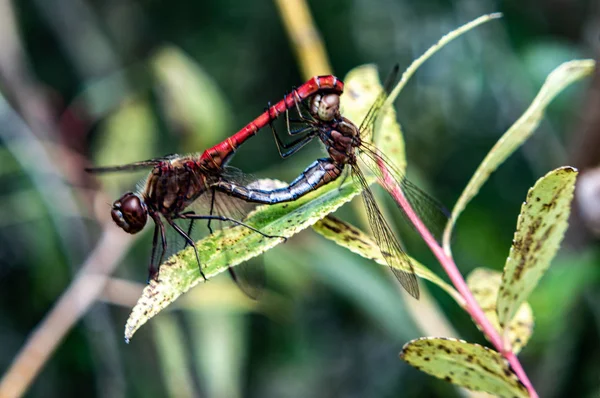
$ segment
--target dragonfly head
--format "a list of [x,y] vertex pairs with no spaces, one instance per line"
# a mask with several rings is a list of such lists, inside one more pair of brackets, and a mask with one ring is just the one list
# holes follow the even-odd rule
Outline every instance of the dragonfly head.
[[313,116],[319,120],[327,122],[335,119],[340,117],[339,109],[340,107],[340,99],[339,94],[333,93],[328,94],[318,94],[313,96],[311,100],[310,107],[310,112]]
[[142,230],[146,223],[148,215],[147,206],[139,194],[128,192],[113,203],[111,214],[113,221],[127,233],[134,234]]

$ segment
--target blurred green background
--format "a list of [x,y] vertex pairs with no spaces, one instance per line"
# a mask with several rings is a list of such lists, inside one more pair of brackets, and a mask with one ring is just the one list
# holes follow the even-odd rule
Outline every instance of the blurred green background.
[[[5,372],[30,335],[67,288],[96,245],[108,223],[109,203],[134,186],[143,174],[101,177],[101,182],[82,171],[87,165],[125,163],[166,154],[202,151],[235,132],[304,80],[276,5],[270,1],[214,1],[180,2],[117,0],[1,0],[0,11],[0,165],[0,375]],[[440,289],[424,284],[436,301],[432,308],[404,296],[387,270],[357,256],[307,230],[254,261],[264,261],[268,275],[267,293],[258,303],[248,301],[224,275],[194,289],[177,310],[164,312],[142,328],[128,346],[122,340],[123,327],[138,288],[146,281],[151,234],[144,233],[118,262],[113,286],[64,337],[28,390],[27,396],[358,397],[459,397],[454,387],[417,371],[397,358],[403,343],[426,334],[412,316],[433,320],[441,311],[459,338],[486,344],[469,318]],[[395,104],[404,131],[411,179],[450,209],[485,154],[526,108],[550,71],[566,60],[598,57],[600,46],[600,8],[597,1],[449,1],[308,1],[335,73],[341,79],[353,67],[366,63],[378,64],[383,78],[396,62],[403,69],[447,32],[485,13],[501,11],[505,17],[475,29],[439,52],[418,71]],[[568,164],[585,170],[599,163],[594,139],[600,135],[600,121],[592,122],[597,109],[587,105],[600,86],[599,77],[575,84],[554,101],[537,133],[492,176],[458,221],[452,248],[455,259],[464,275],[479,265],[501,270],[508,253],[520,206],[530,185],[551,169]],[[597,241],[576,216],[556,260],[530,300],[536,316],[534,336],[519,358],[542,397],[600,396],[600,297]],[[231,165],[258,176],[290,181],[323,152],[316,141],[284,163],[268,133],[256,136],[238,152]],[[441,275],[440,269],[417,236],[401,225],[403,218],[381,194],[397,229],[409,232],[404,239],[410,253]],[[335,214],[364,228],[351,204]]]

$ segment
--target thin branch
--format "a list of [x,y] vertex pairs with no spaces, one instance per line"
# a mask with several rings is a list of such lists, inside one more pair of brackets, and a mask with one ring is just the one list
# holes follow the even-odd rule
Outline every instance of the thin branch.
[[274,0],[278,8],[284,25],[296,54],[296,57],[301,69],[302,74],[305,79],[318,75],[331,74],[332,70],[323,41],[315,25],[309,8],[305,0]]
[[32,334],[0,381],[0,397],[5,398],[18,397],[23,395],[56,348],[78,320],[85,315],[90,307],[103,292],[109,276],[120,262],[133,240],[109,223],[105,229],[101,238],[94,250],[83,265],[75,279],[63,294],[50,312]]
[[445,251],[439,244],[414,211],[408,201],[383,163],[379,162],[378,166],[381,169],[386,187],[397,203],[401,207],[438,260],[449,277],[452,283],[465,300],[465,304],[464,308],[487,337],[492,344],[500,354],[504,356],[519,379],[527,389],[531,398],[537,398],[538,396],[529,379],[522,367],[518,359],[509,346],[505,345],[500,335],[489,321],[473,296],[452,258],[446,255]]

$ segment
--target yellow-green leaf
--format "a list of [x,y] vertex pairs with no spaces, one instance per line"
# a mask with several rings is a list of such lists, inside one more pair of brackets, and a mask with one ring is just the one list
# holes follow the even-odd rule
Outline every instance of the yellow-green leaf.
[[[377,67],[372,64],[356,67],[345,76],[345,91],[341,98],[341,108],[342,114],[359,126],[363,118],[353,118],[353,115],[366,115],[371,107],[383,90],[380,80]],[[402,132],[393,107],[387,107],[380,110],[382,123],[378,123],[377,130],[372,138],[373,131],[363,131],[360,138],[370,141],[374,141],[377,147],[393,162],[399,171],[404,172],[406,168],[406,161],[405,146]],[[383,112],[388,112],[384,117]]]
[[498,318],[501,326],[505,327],[513,317],[520,305],[525,301],[549,266],[557,251],[566,229],[577,174],[577,170],[571,167],[563,167],[552,171],[537,181],[533,188],[529,190],[526,200],[522,206],[509,255],[505,265],[497,301]]
[[493,147],[479,166],[455,205],[451,217],[446,226],[444,233],[444,247],[446,251],[450,252],[450,243],[451,233],[458,217],[487,180],[492,172],[496,170],[536,129],[543,117],[547,106],[560,92],[574,82],[592,74],[595,67],[595,60],[574,60],[562,64],[549,74],[544,84],[529,107],[517,121],[513,124]]
[[[502,274],[497,271],[485,268],[477,268],[470,273],[467,279],[467,284],[477,302],[495,329],[502,335],[503,332],[498,320],[496,309],[496,305]],[[530,338],[533,331],[534,321],[532,308],[527,302],[523,302],[514,316],[508,324],[506,336],[511,345],[512,351],[518,353],[526,345]]]
[[[373,104],[383,89],[381,84],[377,67],[373,64],[366,64],[354,68],[348,72],[344,79],[344,92],[340,97],[341,104],[340,109],[342,114],[353,122],[358,126]],[[372,137],[367,137],[368,142]]]
[[526,389],[511,370],[503,357],[497,352],[482,346],[455,339],[445,338],[424,337],[411,341],[404,346],[400,355],[402,359],[417,369],[436,377],[465,388],[476,391],[482,391],[502,397],[528,397]]
[[[355,227],[330,215],[313,225],[313,229],[325,237],[348,249],[354,253],[358,254],[365,258],[373,260],[382,265],[389,266],[376,243],[367,235]],[[419,277],[426,279],[442,288],[462,306],[464,301],[455,289],[445,282],[426,267],[415,260],[411,258],[415,273]]]

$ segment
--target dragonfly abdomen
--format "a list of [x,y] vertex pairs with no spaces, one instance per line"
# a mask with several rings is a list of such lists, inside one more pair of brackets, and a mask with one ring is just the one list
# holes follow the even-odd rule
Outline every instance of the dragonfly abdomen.
[[333,162],[328,157],[314,162],[297,178],[286,187],[269,190],[264,190],[238,185],[228,181],[220,181],[213,186],[219,190],[235,197],[251,202],[266,204],[271,204],[292,201],[336,179],[341,175],[343,168]]

